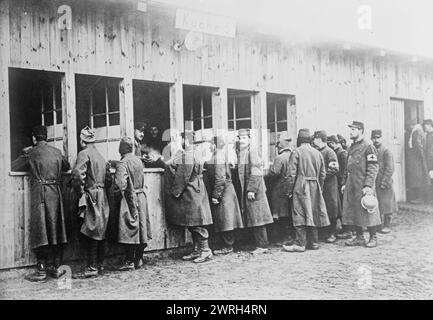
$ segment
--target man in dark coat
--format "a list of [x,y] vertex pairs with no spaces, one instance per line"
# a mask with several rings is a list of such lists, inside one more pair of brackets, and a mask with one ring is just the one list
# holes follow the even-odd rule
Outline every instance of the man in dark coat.
[[[331,149],[333,149],[337,156],[339,167],[339,171],[337,176],[338,186],[338,193],[340,198],[341,208],[341,213],[342,211],[343,197],[343,193],[341,189],[343,185],[344,175],[346,170],[348,153],[341,145],[340,140],[334,135],[328,136],[328,144]],[[352,237],[352,234],[350,230],[349,226],[343,225],[342,223],[342,228],[338,234],[337,232],[336,239],[348,239]],[[342,220],[340,214],[340,221]]]
[[147,154],[148,150],[146,143],[147,135],[147,123],[143,122],[136,122],[134,126],[134,154],[141,159],[142,159],[145,154]]
[[83,237],[82,242],[86,252],[87,264],[84,271],[84,277],[94,277],[103,271],[103,264],[105,253],[105,242],[107,225],[109,217],[109,206],[105,188],[106,180],[110,179],[107,171],[107,163],[95,146],[95,131],[88,127],[81,129],[80,138],[80,144],[83,150],[78,153],[76,165],[72,171],[72,181],[75,189],[79,195],[79,215],[82,220],[80,231]]
[[242,228],[244,226],[238,200],[236,194],[232,181],[230,169],[225,149],[225,137],[221,136],[214,138],[214,144],[215,148],[214,153],[210,160],[206,162],[204,166],[205,170],[205,180],[210,201],[213,220],[214,231],[220,233],[224,244],[223,248],[213,251],[215,255],[227,254],[233,252],[233,247],[235,240],[234,230]]
[[382,140],[382,130],[373,130],[371,134],[371,138],[375,147],[376,147],[378,155],[379,171],[376,180],[376,190],[378,198],[382,224],[379,231],[381,233],[386,234],[390,232],[390,228],[392,216],[397,212],[397,205],[393,185],[393,181],[392,176],[394,172],[394,161],[392,152],[383,145]]
[[341,205],[338,188],[338,183],[339,165],[337,155],[327,144],[328,137],[326,132],[322,130],[314,132],[314,138],[313,142],[317,149],[322,155],[324,159],[326,174],[326,176],[323,187],[323,195],[328,215],[330,221],[330,225],[328,228],[325,242],[329,243],[333,243],[336,241],[337,221],[341,216]]
[[[344,192],[343,213],[343,224],[353,226],[356,232],[356,237],[346,242],[346,246],[364,246],[372,248],[377,246],[377,242],[376,227],[381,224],[379,209],[378,207],[370,213],[361,205],[361,199],[366,195],[376,195],[375,187],[376,179],[379,169],[377,154],[377,150],[371,142],[366,140],[364,136],[364,125],[362,122],[354,121],[350,126],[350,137],[353,142],[349,149],[347,167],[342,188]],[[364,227],[367,227],[370,235],[369,243],[366,243],[363,233]]]
[[297,147],[292,154],[289,163],[289,193],[292,197],[292,217],[296,232],[296,239],[294,244],[290,246],[283,246],[284,250],[290,252],[304,252],[306,248],[315,250],[319,249],[317,228],[326,227],[330,225],[325,203],[322,193],[323,186],[326,175],[326,170],[323,157],[320,152],[315,149],[311,146],[311,135],[309,129],[301,129],[298,134],[297,143]]
[[409,202],[418,203],[428,202],[428,191],[430,187],[430,181],[428,173],[427,164],[425,153],[425,132],[420,124],[415,125],[410,127],[408,143],[407,157],[406,162],[408,163],[406,176],[407,178],[408,198]]
[[[59,185],[62,173],[70,169],[70,165],[58,149],[47,144],[47,128],[44,126],[35,126],[32,131],[32,136],[35,147],[26,149],[26,152],[12,163],[12,170],[17,171],[30,171],[31,197],[30,236],[30,243],[31,247],[35,252],[37,260],[37,269],[35,273],[25,277],[31,281],[41,281],[47,278],[47,269],[50,275],[57,278],[61,275],[58,269],[62,262],[63,252],[63,245],[67,243],[67,239],[63,206],[62,197]],[[46,263],[53,264],[47,268]]]
[[250,142],[250,133],[249,129],[241,129],[238,131],[239,145],[237,152],[237,163],[234,176],[237,195],[245,224],[245,227],[252,228],[256,247],[252,252],[254,254],[260,254],[268,251],[268,239],[266,225],[273,222],[272,216],[266,195],[266,189],[263,177],[263,166],[258,154],[257,150],[251,147]]
[[273,229],[276,234],[274,238],[281,236],[287,237],[287,242],[293,242],[294,232],[290,209],[290,199],[288,196],[288,166],[290,157],[293,149],[291,144],[292,138],[286,133],[281,133],[277,144],[278,154],[273,163],[269,168],[268,179],[271,185],[270,189],[270,206],[274,221]]
[[193,145],[193,132],[187,132],[183,137],[183,149],[177,152],[173,158],[166,165],[164,178],[165,194],[166,216],[168,223],[176,226],[187,227],[192,234],[193,242],[193,252],[183,257],[182,260],[192,260],[196,263],[201,263],[210,260],[213,255],[208,243],[209,235],[206,226],[213,224],[208,196],[203,179],[203,163],[194,150]]
[[[425,145],[425,149],[426,165],[431,184],[433,187],[433,121],[432,119],[428,119],[423,121],[423,128],[426,134]],[[431,202],[433,199],[432,188],[430,188],[428,194],[429,195],[425,197]]]
[[347,151],[348,149],[347,142],[345,138],[341,134],[337,134],[338,141],[343,149]]
[[147,247],[147,243],[151,238],[150,220],[144,183],[144,166],[138,157],[133,154],[133,141],[128,137],[120,139],[119,152],[121,156],[121,160],[116,165],[116,171],[114,179],[113,193],[119,208],[118,235],[118,242],[124,245],[126,258],[123,265],[118,270],[125,271],[138,269],[145,249]]

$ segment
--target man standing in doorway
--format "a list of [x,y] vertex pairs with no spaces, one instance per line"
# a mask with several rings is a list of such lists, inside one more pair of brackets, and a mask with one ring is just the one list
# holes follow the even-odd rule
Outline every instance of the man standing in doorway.
[[[433,120],[431,119],[426,119],[428,120],[424,120],[423,125],[424,130],[426,133],[425,154],[426,160],[426,164],[429,177],[432,183],[431,184],[433,187]],[[430,188],[430,191],[427,198],[430,202],[433,200],[433,188]]]
[[326,132],[322,130],[314,132],[314,138],[313,142],[316,147],[323,157],[325,164],[326,176],[323,187],[323,194],[330,223],[325,242],[329,243],[333,243],[336,241],[337,221],[341,216],[341,206],[338,188],[338,180],[339,166],[337,156],[336,154],[327,144],[328,137]]
[[[353,226],[356,232],[356,237],[346,242],[346,246],[364,246],[372,248],[377,246],[377,242],[376,227],[381,224],[380,215],[378,207],[369,211],[362,206],[361,199],[366,195],[376,195],[375,188],[376,179],[379,169],[377,151],[373,144],[365,139],[364,134],[364,125],[362,122],[354,121],[350,126],[350,136],[352,143],[349,149],[347,167],[342,188],[344,192],[343,209],[343,224]],[[363,233],[364,227],[368,228],[370,236],[368,243],[366,243]]]
[[382,142],[382,130],[373,130],[371,134],[371,138],[378,154],[379,171],[376,180],[376,190],[378,198],[382,224],[380,230],[377,231],[384,234],[390,233],[391,229],[390,230],[392,215],[397,212],[397,205],[393,185],[393,181],[392,176],[394,172],[394,164],[393,155],[390,150],[385,147]]
[[80,138],[80,144],[83,150],[78,153],[76,165],[72,171],[72,181],[75,189],[79,195],[79,215],[82,222],[80,231],[83,237],[83,244],[86,252],[87,264],[84,273],[84,277],[95,277],[103,271],[103,264],[105,253],[105,241],[107,225],[109,217],[109,208],[108,201],[105,189],[105,185],[109,178],[107,163],[95,146],[95,131],[88,127],[81,129]]
[[145,136],[147,132],[147,124],[144,122],[136,122],[134,128],[134,154],[140,158],[140,160],[147,151],[145,140]]
[[[63,245],[67,243],[67,239],[62,196],[60,189],[61,173],[70,169],[70,165],[58,149],[47,144],[47,128],[44,126],[37,126],[32,129],[32,136],[34,147],[29,149],[11,164],[14,171],[30,171],[31,196],[30,235],[30,245],[36,254],[37,266],[35,273],[28,275],[26,279],[32,281],[44,281],[47,277],[47,272],[56,279],[61,275],[58,269],[62,262],[63,254]],[[46,263],[50,264],[48,269]]]
[[251,252],[254,254],[260,254],[268,251],[268,239],[266,225],[271,224],[273,221],[271,212],[266,195],[266,189],[263,177],[263,172],[262,163],[257,151],[251,146],[250,133],[249,129],[242,129],[238,130],[239,148],[237,151],[237,171],[235,168],[234,180],[236,178],[237,194],[241,209],[244,217],[245,227],[252,229],[255,241],[256,248]]
[[301,129],[298,134],[297,143],[297,147],[293,152],[290,159],[288,171],[289,175],[289,187],[288,191],[292,198],[292,217],[296,232],[296,237],[295,244],[288,246],[283,246],[284,250],[290,252],[303,252],[307,249],[315,250],[319,249],[318,236],[318,228],[322,227],[326,227],[330,225],[325,203],[322,193],[323,186],[326,175],[325,163],[322,154],[311,146],[311,135],[309,129]]

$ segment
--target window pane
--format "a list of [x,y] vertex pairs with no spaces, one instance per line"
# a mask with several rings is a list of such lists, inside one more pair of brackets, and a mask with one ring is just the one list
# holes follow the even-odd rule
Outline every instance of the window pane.
[[109,107],[109,111],[119,111],[119,90],[117,86],[113,86],[108,88],[108,97]]
[[273,123],[268,123],[268,128],[270,131],[271,132],[275,132],[275,123],[271,122]]
[[200,96],[195,96],[193,99],[193,117],[196,118],[200,117],[201,115],[201,100]]
[[278,132],[282,132],[287,130],[287,122],[282,122],[277,124],[277,128]]
[[205,129],[212,128],[212,119],[210,116],[209,118],[205,118],[204,121],[204,127]]
[[236,128],[237,130],[241,129],[246,128],[250,129],[251,127],[251,120],[243,120],[241,121],[237,121],[236,124],[237,128]]
[[93,119],[94,128],[106,127],[106,117],[105,115],[101,115],[99,116],[94,116]]
[[[60,83],[56,83],[56,89],[55,93],[56,109],[62,109],[61,85]],[[61,124],[61,121],[60,122]]]
[[105,96],[105,89],[103,88],[94,88],[93,91],[93,114],[95,114],[106,113]]
[[228,127],[229,129],[233,129],[234,131],[234,122],[232,121],[228,121]]
[[43,90],[44,107],[44,111],[48,111],[53,110],[53,99],[52,90],[52,86],[47,84],[48,85],[44,85],[42,90]]
[[285,101],[281,101],[277,103],[277,114],[278,120],[287,120],[287,105]]
[[268,103],[267,106],[267,121],[268,123],[272,123],[275,122],[275,118],[274,114],[275,104],[271,103]]
[[45,126],[52,126],[53,124],[53,113],[51,112],[47,112],[49,113],[45,113],[44,116]]
[[251,102],[250,97],[243,97],[241,98],[236,98],[236,118],[247,118],[251,116],[251,111],[250,104]]
[[208,93],[203,96],[204,110],[204,115],[212,115],[212,107],[211,94]]
[[228,119],[234,120],[233,119],[233,98],[228,98]]
[[109,125],[112,126],[119,125],[120,123],[120,114],[118,113],[114,113],[116,114],[110,114],[109,117]]
[[62,115],[62,110],[58,110],[57,112],[56,110],[57,124],[61,124],[62,122],[62,117],[63,113]]
[[197,119],[193,121],[194,123],[194,131],[200,130],[201,128],[201,120],[199,119]]

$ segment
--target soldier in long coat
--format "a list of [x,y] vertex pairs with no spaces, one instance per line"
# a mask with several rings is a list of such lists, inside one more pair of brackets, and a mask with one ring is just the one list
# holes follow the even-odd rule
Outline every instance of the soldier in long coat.
[[270,189],[270,206],[274,221],[274,229],[277,234],[288,238],[286,242],[293,242],[294,234],[294,230],[291,216],[290,205],[291,200],[288,196],[288,166],[291,154],[293,149],[291,145],[292,138],[286,133],[282,133],[279,137],[277,144],[278,154],[273,163],[269,168],[268,179],[271,185]]
[[408,200],[415,203],[426,202],[428,198],[428,191],[430,187],[430,181],[428,173],[425,151],[425,132],[420,124],[416,124],[410,128],[408,143],[407,158],[407,162],[408,164],[406,178],[407,176]]
[[116,208],[119,208],[118,233],[118,242],[124,245],[126,258],[123,265],[118,269],[122,271],[132,270],[140,268],[140,262],[148,241],[152,238],[151,231],[150,220],[144,182],[144,167],[140,159],[133,154],[133,141],[129,137],[121,138],[119,146],[119,152],[121,156],[121,160],[116,165],[116,170],[114,178],[113,193],[117,203]]
[[235,242],[235,237],[234,230],[245,227],[244,226],[238,200],[236,194],[232,181],[231,172],[225,150],[225,139],[222,135],[214,138],[214,144],[215,148],[214,153],[210,160],[206,162],[204,166],[205,170],[205,180],[210,201],[213,220],[214,231],[220,233],[225,247],[218,250],[213,250],[214,254],[227,254],[233,252],[233,246]]
[[298,147],[292,153],[289,164],[289,192],[292,196],[293,200],[292,207],[292,217],[296,232],[296,237],[295,244],[288,246],[283,246],[284,250],[291,252],[304,252],[306,248],[315,250],[319,249],[317,228],[326,227],[330,225],[325,203],[322,193],[323,186],[326,175],[326,170],[323,157],[320,152],[315,149],[311,146],[311,136],[308,129],[301,129],[299,132],[297,142]]
[[[361,198],[366,194],[376,195],[375,187],[376,179],[379,169],[377,154],[377,150],[371,142],[366,140],[364,136],[364,125],[362,122],[354,121],[350,126],[350,137],[353,142],[349,149],[347,167],[342,189],[344,190],[343,215],[343,224],[354,227],[357,236],[344,244],[350,246],[366,246],[371,248],[377,246],[377,242],[376,227],[381,224],[379,209],[378,207],[371,213],[362,207],[361,202]],[[369,243],[366,243],[363,233],[364,227],[367,227],[370,235]]]
[[96,276],[103,271],[103,263],[105,255],[105,244],[107,225],[109,217],[109,206],[105,188],[105,184],[109,178],[107,171],[108,166],[106,161],[97,149],[95,145],[95,131],[88,127],[81,129],[80,138],[80,143],[83,150],[79,152],[75,166],[72,172],[72,181],[75,189],[79,195],[79,215],[82,222],[80,232],[83,236],[82,243],[86,252],[87,264],[84,271],[85,277],[92,277]]
[[[338,189],[338,193],[340,198],[341,210],[342,213],[343,197],[343,193],[341,190],[343,184],[347,163],[348,152],[342,147],[339,139],[334,135],[328,136],[328,144],[331,149],[333,149],[337,156],[339,167],[339,171],[337,175]],[[339,218],[341,222],[342,226],[340,232],[336,236],[337,239],[348,239],[352,237],[352,233],[349,226],[342,224],[342,219],[341,214]]]
[[[62,264],[63,250],[63,245],[67,243],[67,238],[63,205],[62,196],[59,185],[62,173],[70,169],[69,164],[64,156],[62,156],[61,151],[47,144],[47,128],[44,126],[35,126],[32,131],[33,142],[35,146],[29,149],[21,156],[12,163],[12,171],[30,171],[31,196],[30,235],[30,242],[31,248],[35,251],[37,262],[37,269],[34,273],[26,277],[29,281],[41,281],[47,278],[47,271],[52,276],[56,278],[60,276],[58,268]],[[47,269],[47,263],[51,264]]]
[[193,133],[188,133],[183,136],[183,149],[177,152],[173,158],[166,165],[164,177],[164,194],[166,210],[166,216],[168,223],[177,226],[187,227],[192,234],[193,242],[193,252],[183,257],[182,260],[192,260],[196,263],[208,261],[213,255],[208,243],[209,233],[205,226],[211,225],[213,222],[208,196],[203,179],[203,164],[198,156],[193,147]]
[[428,189],[428,196],[427,194],[426,198],[430,203],[433,199],[433,188],[431,187],[433,184],[433,121],[432,119],[428,119],[423,121],[423,128],[426,133],[425,145],[425,149],[426,165],[428,173],[428,177],[430,178],[430,189]]
[[333,243],[336,241],[337,221],[341,216],[341,204],[339,195],[338,182],[339,165],[337,155],[327,144],[328,138],[326,132],[322,130],[314,132],[314,138],[313,142],[317,149],[323,156],[325,164],[326,176],[323,187],[323,195],[327,209],[328,217],[330,221],[330,225],[327,229],[326,239],[325,242],[329,243]]
[[392,176],[394,172],[394,161],[392,152],[383,145],[382,140],[382,130],[373,130],[371,134],[371,138],[375,147],[376,147],[378,155],[379,171],[376,180],[376,190],[378,198],[382,224],[378,232],[386,234],[390,232],[390,228],[392,217],[397,211],[397,206],[395,194],[393,187],[393,181]]
[[248,129],[241,129],[238,131],[239,145],[237,152],[237,162],[234,175],[235,183],[235,187],[246,228],[252,228],[255,241],[256,249],[252,251],[253,255],[267,252],[268,240],[266,225],[271,224],[273,220],[271,212],[266,195],[266,189],[263,177],[263,165],[256,150],[250,146],[250,133]]

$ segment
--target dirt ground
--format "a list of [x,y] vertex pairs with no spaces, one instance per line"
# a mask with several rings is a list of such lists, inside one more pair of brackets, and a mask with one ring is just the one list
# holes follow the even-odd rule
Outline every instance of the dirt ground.
[[180,252],[161,258],[153,257],[142,269],[124,273],[109,271],[103,276],[93,279],[70,279],[70,284],[51,279],[43,283],[31,283],[22,278],[30,269],[13,270],[0,272],[0,298],[5,299],[217,299],[380,299],[433,299],[433,209],[425,212],[401,213],[394,218],[394,233],[387,235],[379,235],[379,246],[374,249],[345,247],[341,240],[334,244],[322,244],[320,250],[301,253],[284,253],[279,246],[273,245],[269,253],[256,256],[244,251],[236,252],[227,256],[215,257],[212,261],[199,265],[179,260]]

